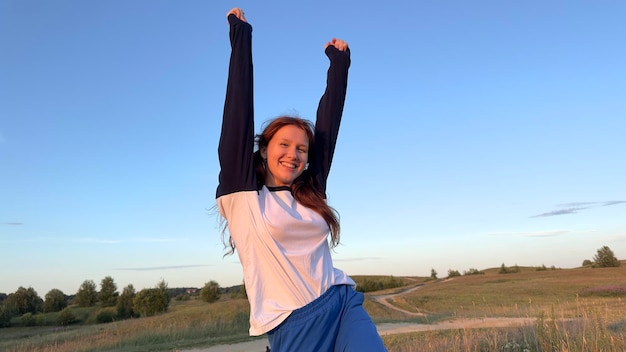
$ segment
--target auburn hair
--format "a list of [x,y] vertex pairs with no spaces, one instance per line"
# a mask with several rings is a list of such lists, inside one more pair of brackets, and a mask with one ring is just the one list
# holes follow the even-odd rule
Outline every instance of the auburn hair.
[[[305,169],[302,174],[296,178],[291,186],[291,191],[294,198],[298,203],[318,213],[324,219],[328,226],[331,237],[331,248],[335,247],[339,244],[340,234],[340,225],[338,213],[331,207],[327,204],[324,191],[319,183],[309,170]],[[311,154],[314,150],[315,139],[313,123],[308,120],[297,117],[289,116],[281,116],[269,121],[261,133],[255,136],[255,141],[258,148],[254,153],[254,161],[257,183],[257,189],[261,189],[265,183],[267,169],[267,165],[260,152],[262,148],[267,148],[269,142],[278,131],[283,127],[291,125],[304,130],[309,140],[308,159],[311,160]],[[230,237],[229,244],[231,250],[229,254],[234,252],[234,243]]]

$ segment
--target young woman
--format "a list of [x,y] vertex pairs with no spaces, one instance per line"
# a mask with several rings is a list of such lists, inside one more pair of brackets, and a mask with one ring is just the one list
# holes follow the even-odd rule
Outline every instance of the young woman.
[[231,250],[237,252],[243,267],[245,285],[250,305],[250,335],[267,334],[272,352],[313,351],[386,351],[371,319],[362,307],[363,295],[354,290],[355,283],[346,273],[333,267],[330,248],[338,244],[340,227],[337,214],[327,205],[325,191],[346,95],[348,69],[350,65],[350,51],[346,42],[336,39],[326,43],[325,53],[330,60],[326,90],[319,103],[316,124],[296,117],[283,116],[271,121],[256,139],[257,151],[255,147],[253,103],[253,72],[251,48],[252,28],[247,22],[241,9],[235,8],[226,15],[230,26],[231,56],[221,135],[218,151],[221,169],[216,197],[219,211],[226,222]]

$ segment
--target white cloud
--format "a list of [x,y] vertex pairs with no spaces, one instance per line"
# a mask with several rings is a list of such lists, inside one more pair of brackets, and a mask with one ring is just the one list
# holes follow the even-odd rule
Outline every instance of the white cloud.
[[81,238],[76,240],[79,242],[88,243],[113,244],[121,243],[121,241],[117,240],[109,240],[94,238]]
[[175,265],[169,266],[147,267],[138,267],[118,268],[114,268],[114,270],[133,271],[152,271],[159,270],[180,269],[194,268],[201,267],[207,267],[210,265],[206,265],[202,264],[203,265]]
[[109,240],[110,239],[93,238],[80,238],[75,240],[69,239],[69,241],[76,241],[86,243],[95,243],[108,244],[131,243],[166,243],[175,242],[179,239],[169,238],[138,238],[122,240],[115,239]]
[[570,230],[550,230],[546,231],[522,232],[506,232],[494,233],[486,234],[489,236],[505,236],[528,237],[552,237],[564,235],[573,232]]
[[177,240],[178,239],[168,238],[137,238],[139,239],[130,240],[130,242],[150,243],[155,243],[172,242],[176,242]]

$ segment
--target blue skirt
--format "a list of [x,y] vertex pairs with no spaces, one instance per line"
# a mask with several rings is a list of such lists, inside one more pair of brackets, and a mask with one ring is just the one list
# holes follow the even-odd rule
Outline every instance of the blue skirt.
[[330,288],[317,299],[305,306],[292,312],[290,316],[276,328],[267,333],[268,338],[272,352],[332,352],[336,351],[347,352],[379,352],[387,351],[371,319],[362,306],[364,295],[356,291],[350,285],[337,285]]

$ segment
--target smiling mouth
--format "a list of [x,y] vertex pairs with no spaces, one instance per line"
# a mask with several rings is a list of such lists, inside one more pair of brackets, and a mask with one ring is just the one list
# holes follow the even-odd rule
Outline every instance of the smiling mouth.
[[296,169],[297,168],[297,164],[289,162],[280,162],[281,165],[288,168],[292,169]]

